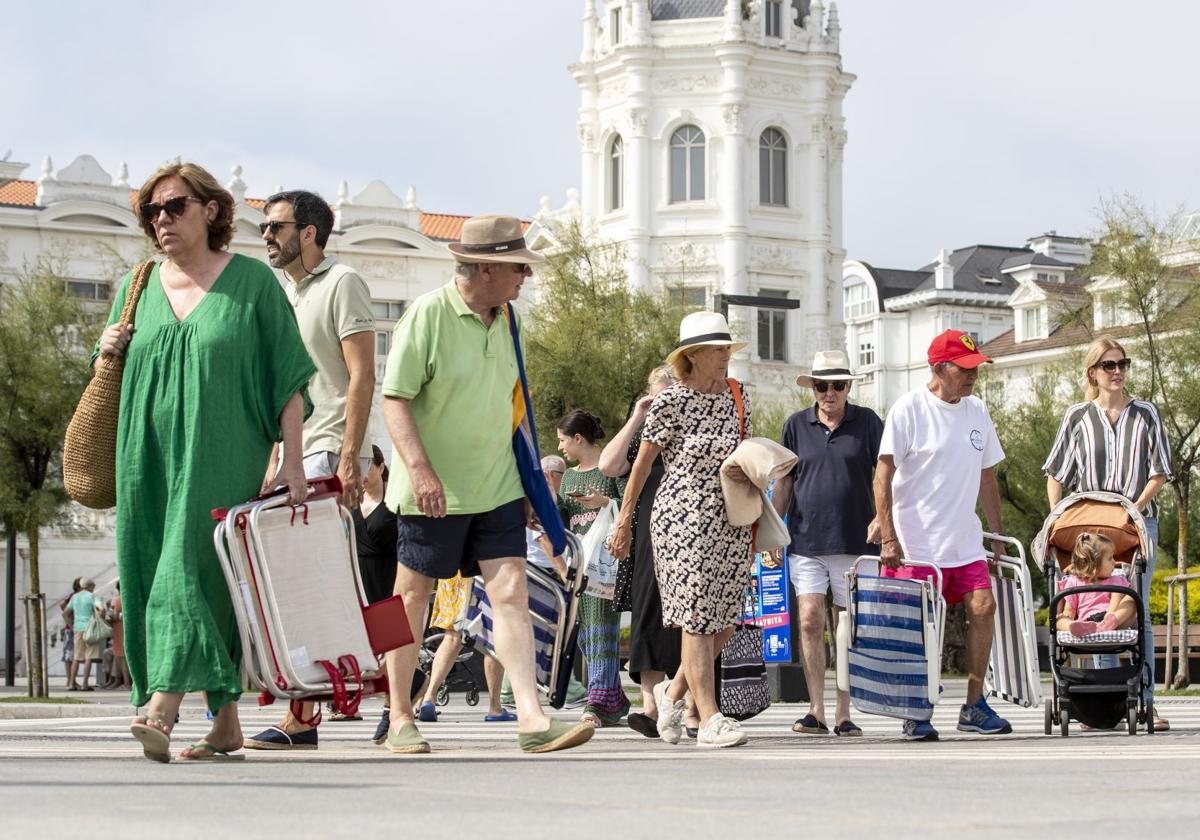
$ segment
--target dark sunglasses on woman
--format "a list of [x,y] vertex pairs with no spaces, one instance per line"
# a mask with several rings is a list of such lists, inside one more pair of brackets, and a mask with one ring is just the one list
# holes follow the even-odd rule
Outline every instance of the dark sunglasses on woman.
[[193,196],[177,196],[160,203],[148,203],[141,206],[140,211],[142,219],[148,223],[154,223],[164,210],[171,219],[177,219],[186,209],[186,204],[190,201],[204,204],[202,200]]
[[846,381],[835,381],[833,382],[813,382],[813,387],[817,392],[822,394],[826,393],[831,385],[836,392],[841,392],[845,390],[848,384]]
[[1123,358],[1119,360],[1105,360],[1096,364],[1094,367],[1098,367],[1110,374],[1118,370],[1124,372],[1128,370],[1131,365],[1131,360],[1128,358]]

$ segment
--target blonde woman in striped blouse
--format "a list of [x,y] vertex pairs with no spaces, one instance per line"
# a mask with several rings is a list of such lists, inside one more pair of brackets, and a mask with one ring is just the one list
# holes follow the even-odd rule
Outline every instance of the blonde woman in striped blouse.
[[[1166,483],[1173,479],[1170,447],[1156,406],[1151,402],[1132,398],[1125,391],[1126,377],[1131,363],[1123,347],[1114,339],[1101,336],[1092,342],[1085,356],[1083,382],[1087,399],[1067,410],[1043,470],[1047,477],[1047,495],[1052,508],[1066,492],[1103,491],[1118,493],[1133,502],[1143,516],[1153,546],[1157,544],[1159,508],[1155,498]],[[1140,586],[1143,602],[1148,604],[1155,558],[1152,552]],[[1150,661],[1151,677],[1146,699],[1153,698],[1153,660]],[[1156,717],[1155,731],[1168,729],[1167,721]],[[1148,613],[1142,632],[1152,633]]]

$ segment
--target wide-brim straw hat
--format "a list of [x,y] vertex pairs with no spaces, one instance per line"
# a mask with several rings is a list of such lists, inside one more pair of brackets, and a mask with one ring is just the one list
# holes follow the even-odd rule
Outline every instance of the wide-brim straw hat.
[[845,351],[819,351],[815,354],[813,364],[809,370],[800,374],[796,380],[797,385],[804,387],[811,387],[814,379],[825,381],[857,381],[864,377],[852,374]]
[[483,262],[526,263],[540,263],[545,261],[545,256],[528,248],[523,234],[522,223],[517,217],[493,214],[469,218],[463,225],[460,241],[447,246],[457,261],[470,263]]
[[748,346],[746,342],[738,342],[733,339],[726,318],[720,313],[703,311],[688,314],[681,320],[679,345],[667,355],[667,363],[672,364],[682,354],[692,349],[707,346],[729,346],[735,352]]

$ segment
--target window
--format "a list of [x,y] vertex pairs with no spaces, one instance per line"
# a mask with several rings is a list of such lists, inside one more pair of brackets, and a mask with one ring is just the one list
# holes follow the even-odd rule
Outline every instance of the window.
[[376,325],[376,356],[385,356],[389,353],[391,344],[392,331],[396,323],[404,313],[405,305],[404,301],[386,300],[373,300],[371,306]]
[[1023,340],[1032,340],[1042,338],[1042,330],[1041,307],[1032,307],[1022,311]]
[[707,302],[707,289],[702,287],[676,285],[668,288],[668,299],[672,306],[681,308],[689,312],[705,309]]
[[[786,334],[787,310],[758,308],[758,356],[763,361],[786,362]],[[789,295],[785,290],[759,289],[759,296],[785,298]]]
[[844,320],[848,322],[874,313],[874,304],[870,297],[869,291],[865,283],[857,283],[846,288],[844,292]]
[[671,138],[670,151],[671,203],[703,200],[705,196],[705,134],[694,125],[685,125],[675,131]]
[[1056,282],[1060,280],[1060,275],[1053,273],[1041,272],[1037,272],[1036,277],[1037,281],[1046,282]]
[[92,300],[107,301],[110,296],[110,284],[106,282],[79,280],[66,280],[65,285],[65,290],[69,295],[86,300]]
[[876,361],[874,330],[874,324],[860,326],[857,333],[857,367],[861,372],[861,369],[875,365]]
[[623,208],[623,140],[619,134],[612,139],[609,152],[609,195],[608,208],[611,212]]
[[760,201],[761,205],[787,206],[787,141],[779,129],[769,128],[762,133],[760,140]]
[[622,11],[619,7],[613,9],[610,14],[610,32],[611,38],[610,43],[615,46],[621,43],[622,39],[621,19]]
[[764,20],[765,32],[765,36],[773,38],[782,38],[782,0],[768,0],[765,4],[765,16]]

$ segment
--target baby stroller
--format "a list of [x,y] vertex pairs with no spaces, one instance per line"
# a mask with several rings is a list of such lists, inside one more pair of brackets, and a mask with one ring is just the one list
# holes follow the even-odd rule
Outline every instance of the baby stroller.
[[[1063,737],[1068,735],[1071,718],[1096,729],[1114,729],[1124,718],[1130,735],[1136,734],[1139,717],[1148,721],[1148,732],[1153,733],[1154,706],[1141,698],[1150,681],[1149,657],[1151,641],[1141,632],[1147,607],[1139,596],[1141,575],[1150,574],[1146,561],[1153,550],[1142,517],[1130,501],[1120,495],[1104,492],[1083,492],[1064,498],[1051,512],[1033,543],[1033,556],[1044,568],[1049,598],[1049,655],[1054,684],[1053,696],[1045,701],[1045,734],[1050,734],[1056,721]],[[1060,605],[1069,592],[1116,592],[1131,596],[1136,604],[1136,622],[1134,627],[1080,636],[1054,630]],[[1113,542],[1118,575],[1124,572],[1132,588],[1096,585],[1062,589],[1063,580],[1077,536],[1085,531],[1106,536]],[[1128,656],[1128,663],[1110,667],[1080,667],[1071,658],[1102,654]]]
[[[464,634],[463,645],[449,673],[437,692],[436,705],[445,706],[449,703],[451,690],[464,690],[466,703],[470,706],[478,705],[480,698],[480,690],[476,672],[471,663],[478,655],[472,644],[472,640]],[[434,655],[447,634],[442,631],[437,631],[425,637],[418,652],[419,666],[428,679],[431,670]]]

